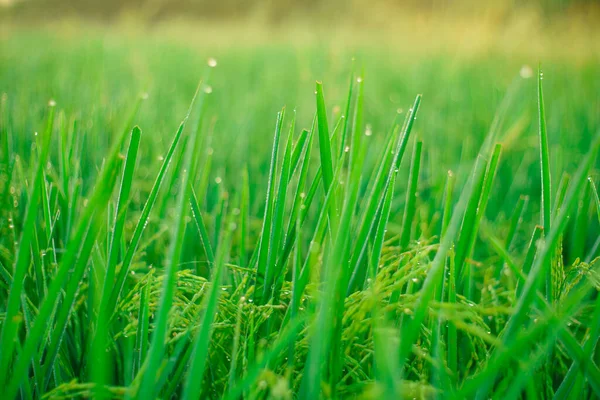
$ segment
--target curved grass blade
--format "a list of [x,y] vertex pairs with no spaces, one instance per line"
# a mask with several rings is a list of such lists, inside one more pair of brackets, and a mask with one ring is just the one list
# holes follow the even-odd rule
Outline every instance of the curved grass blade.
[[[108,258],[102,291],[100,300],[100,304],[96,328],[95,340],[92,346],[92,350],[94,362],[89,364],[93,372],[94,380],[99,387],[103,386],[105,382],[105,375],[106,366],[104,365],[106,358],[105,345],[108,333],[109,313],[108,306],[116,272],[119,249],[123,236],[126,215],[126,210],[129,200],[139,145],[141,137],[141,130],[137,126],[132,129],[131,137],[122,176],[110,245]],[[50,377],[50,369],[48,369],[47,381]],[[51,366],[55,360],[50,359]]]
[[328,192],[333,180],[333,163],[329,133],[325,102],[324,103],[323,87],[322,83],[317,81],[316,86],[317,115],[318,125],[319,143],[320,157],[323,174],[323,183],[324,191]]
[[278,186],[278,191],[274,206],[275,207],[272,224],[271,235],[269,242],[269,247],[261,304],[267,303],[271,296],[278,297],[276,293],[273,293],[275,281],[280,274],[280,270],[283,269],[283,264],[277,264],[282,238],[284,234],[284,214],[285,210],[287,189],[290,178],[292,149],[292,136],[295,119],[294,115],[284,154]]
[[190,191],[190,183],[195,175],[198,163],[192,162],[199,153],[201,140],[199,140],[200,132],[200,122],[203,110],[203,101],[199,101],[197,122],[193,124],[190,137],[191,146],[187,148],[184,157],[181,184],[177,200],[176,219],[168,256],[168,263],[165,271],[165,275],[151,342],[146,361],[136,379],[140,384],[137,398],[144,399],[156,397],[158,389],[155,384],[158,377],[158,371],[165,348],[165,342],[168,332],[168,316],[172,305],[176,283],[176,275],[183,248],[187,214]]
[[[350,267],[353,271],[348,290],[349,293],[357,289],[359,284],[364,281],[367,266],[362,263],[362,257],[364,257],[367,246],[368,238],[375,228],[376,215],[381,203],[385,186],[390,177],[389,172],[385,166],[387,165],[385,159],[380,166],[378,173],[371,191],[368,195],[364,213],[360,223],[356,229],[358,233],[351,254]],[[393,154],[390,168],[399,169],[417,114],[421,100],[422,95],[417,95],[414,102],[413,106],[407,114],[403,128],[400,132],[400,136]],[[362,86],[359,86],[359,91],[358,100],[362,101]],[[391,144],[395,137],[395,133],[390,139]],[[386,151],[386,158],[390,154]],[[357,115],[359,108],[357,105]],[[384,175],[388,171],[387,177]],[[355,170],[361,167],[357,166]]]
[[257,267],[257,281],[255,293],[262,294],[268,259],[268,254],[270,246],[271,231],[273,214],[275,190],[275,181],[278,155],[279,143],[284,116],[285,109],[277,114],[277,120],[275,130],[275,135],[272,150],[270,167],[265,204],[265,208],[260,239],[258,246]]
[[203,220],[196,194],[193,188],[194,187],[190,187],[190,201],[192,212],[192,218],[194,219],[201,241],[203,247],[205,251],[206,256],[210,266],[214,266],[215,259],[212,247],[210,243],[209,235]]
[[[542,79],[543,81],[543,72],[538,68],[538,78],[537,82],[538,94],[538,111],[539,133],[540,159],[541,183],[541,221],[540,225],[542,225],[546,234],[550,234],[551,222],[551,181],[547,130],[546,127]],[[550,270],[550,266],[546,267],[547,273],[545,277],[546,297],[552,303],[552,295],[553,289],[552,274]]]
[[133,233],[132,238],[125,254],[118,274],[114,286],[108,306],[109,311],[114,309],[124,287],[126,278],[143,233],[146,227],[151,212],[155,204],[158,194],[170,165],[176,148],[181,138],[183,130],[194,105],[198,91],[198,89],[195,94],[184,118],[176,132],[173,140],[165,156],[151,190],[145,203],[140,216]]
[[406,196],[406,202],[402,225],[402,229],[400,239],[400,248],[405,250],[409,243],[415,212],[419,175],[421,160],[422,141],[416,141],[414,146],[411,166],[409,176],[409,184]]
[[[13,398],[21,381],[25,377],[29,362],[32,356],[37,349],[47,328],[50,324],[50,320],[57,301],[71,270],[75,266],[74,276],[84,276],[81,270],[85,268],[95,236],[103,219],[103,213],[107,205],[116,182],[116,173],[119,169],[119,144],[123,144],[124,138],[120,138],[111,150],[99,177],[98,182],[81,217],[73,238],[69,243],[53,280],[48,288],[48,292],[40,307],[39,312],[16,363],[14,368],[13,377],[7,390],[8,397]],[[72,291],[76,291],[79,281],[71,278],[65,297],[67,300]],[[63,313],[61,318],[65,318]]]
[[440,237],[443,237],[446,233],[451,216],[452,206],[452,197],[454,189],[456,182],[456,178],[452,171],[448,171],[445,189],[444,196],[444,208],[443,212],[441,232]]

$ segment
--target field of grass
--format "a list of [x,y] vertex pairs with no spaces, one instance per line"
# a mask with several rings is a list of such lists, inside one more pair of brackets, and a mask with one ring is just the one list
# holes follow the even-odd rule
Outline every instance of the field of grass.
[[17,26],[0,28],[0,385],[0,398],[273,399],[362,398],[592,399],[600,397],[600,262],[599,150],[600,146],[600,61],[595,40],[587,37],[568,45],[549,36],[531,43],[517,33],[489,42],[483,31],[469,43],[448,36],[435,42],[399,35],[398,41],[320,39],[320,33],[278,39],[275,32],[247,36],[173,27],[127,29],[64,24],[31,29]]

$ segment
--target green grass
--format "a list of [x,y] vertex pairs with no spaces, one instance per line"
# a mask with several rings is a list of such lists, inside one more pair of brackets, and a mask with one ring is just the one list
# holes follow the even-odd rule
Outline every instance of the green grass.
[[228,399],[349,398],[595,398],[600,396],[600,351],[597,347],[600,312],[598,153],[600,146],[600,68],[596,60],[543,59],[544,79],[528,79],[521,67],[539,60],[507,59],[495,53],[469,57],[413,52],[407,58],[384,47],[270,44],[220,47],[92,31],[85,37],[16,30],[0,42],[0,376],[5,398],[224,398]]

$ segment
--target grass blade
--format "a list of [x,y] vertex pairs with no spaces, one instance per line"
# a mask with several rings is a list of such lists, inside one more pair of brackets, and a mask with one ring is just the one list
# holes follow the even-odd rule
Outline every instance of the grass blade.
[[409,176],[409,184],[406,197],[406,203],[402,223],[402,229],[400,239],[400,245],[401,249],[406,249],[410,240],[415,212],[419,175],[421,160],[422,141],[416,141],[413,151],[412,163],[411,164]]

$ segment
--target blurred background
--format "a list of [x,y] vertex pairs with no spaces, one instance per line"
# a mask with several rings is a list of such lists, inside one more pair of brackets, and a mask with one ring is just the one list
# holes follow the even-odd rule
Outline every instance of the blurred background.
[[595,0],[535,0],[527,1],[507,0],[487,1],[465,0],[305,0],[223,0],[219,1],[207,0],[107,0],[103,1],[85,0],[74,1],[66,0],[0,0],[5,12],[15,15],[24,15],[35,16],[46,19],[67,14],[72,15],[106,19],[118,17],[128,13],[134,13],[139,18],[152,21],[181,16],[192,18],[218,18],[228,20],[236,20],[260,17],[275,24],[294,18],[304,17],[309,19],[344,20],[355,22],[370,22],[384,19],[393,20],[394,14],[406,12],[431,13],[465,15],[484,13],[493,13],[496,18],[509,18],[511,15],[533,10],[547,16],[561,15],[565,12],[587,14],[598,11],[599,2]]
[[[0,0],[0,90],[6,123],[15,134],[15,147],[27,157],[34,132],[40,129],[49,99],[56,101],[67,122],[77,119],[87,159],[82,164],[82,181],[90,187],[112,139],[138,95],[148,94],[136,120],[144,132],[140,185],[150,185],[174,131],[184,115],[198,81],[205,74],[209,57],[218,60],[205,89],[211,91],[204,128],[208,136],[207,155],[212,164],[206,194],[207,208],[216,207],[223,186],[233,191],[240,181],[240,171],[248,167],[254,215],[261,215],[276,113],[285,105],[289,124],[292,114],[297,113],[297,130],[310,127],[315,107],[314,80],[323,80],[331,125],[341,117],[352,72],[365,80],[365,126],[373,132],[365,171],[370,169],[395,118],[402,118],[418,92],[424,97],[414,135],[423,140],[424,152],[420,196],[425,220],[437,211],[427,204],[441,204],[447,171],[452,169],[463,182],[494,119],[502,114],[498,126],[503,146],[501,169],[488,211],[490,215],[510,215],[520,195],[530,194],[533,213],[540,193],[536,76],[539,63],[543,69],[554,191],[563,172],[573,172],[600,124],[600,1],[583,0],[485,1],[465,0],[278,0],[103,0]],[[409,171],[405,159],[398,185],[403,188]],[[401,214],[404,199],[399,197],[393,211]]]

